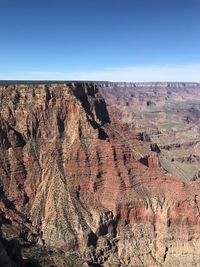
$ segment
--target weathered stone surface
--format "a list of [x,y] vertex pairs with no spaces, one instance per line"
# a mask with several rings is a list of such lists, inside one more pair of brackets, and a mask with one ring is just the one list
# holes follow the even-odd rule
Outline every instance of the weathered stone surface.
[[[2,222],[2,233],[7,238],[12,236],[30,244],[62,249],[63,253],[80,252],[79,256],[83,258],[82,264],[105,264],[105,266],[199,266],[200,258],[200,197],[199,193],[200,185],[199,180],[185,185],[179,177],[168,175],[161,169],[156,152],[150,151],[148,146],[142,141],[138,139],[136,133],[120,123],[108,113],[106,105],[95,84],[82,83],[58,84],[24,84],[0,86],[0,174],[1,194],[0,209],[8,223]],[[74,266],[65,264],[60,262],[58,266]],[[146,159],[142,160],[145,155]]]
[[[189,182],[196,179],[196,174],[199,170],[199,165],[198,158],[200,158],[200,83],[110,83],[99,83],[101,92],[104,96],[111,114],[118,118],[121,122],[126,124],[127,128],[132,129],[137,132],[138,140],[149,142],[151,150],[159,153],[159,157],[160,165],[169,173],[176,176],[180,176],[184,182]],[[156,149],[151,146],[155,144],[158,145]]]

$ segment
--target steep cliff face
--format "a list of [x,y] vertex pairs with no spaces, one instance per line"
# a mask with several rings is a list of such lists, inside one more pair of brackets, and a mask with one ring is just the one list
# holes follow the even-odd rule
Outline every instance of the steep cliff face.
[[2,224],[2,232],[4,237],[8,238],[12,237],[43,247],[60,248],[64,251],[79,251],[81,258],[90,264],[94,263],[109,266],[180,266],[197,266],[200,261],[200,230],[200,199],[199,194],[200,184],[198,180],[190,184],[184,185],[180,178],[165,174],[160,168],[156,152],[152,152],[131,132],[125,131],[123,126],[116,120],[111,121],[106,105],[95,84],[86,83],[24,84],[0,86],[0,179],[1,191],[0,208],[5,220]]
[[[28,86],[24,85],[1,87],[1,127],[0,131],[1,135],[1,181],[2,189],[7,197],[20,212],[26,211],[26,215],[32,222],[33,226],[39,227],[42,239],[47,243],[54,245],[68,245],[73,248],[78,245],[77,236],[86,234],[91,231],[90,228],[84,218],[90,219],[90,213],[78,202],[79,184],[84,176],[83,172],[89,172],[87,155],[87,151],[93,142],[93,140],[105,140],[109,137],[101,126],[109,122],[109,118],[104,101],[99,94],[97,88],[93,85],[81,84],[71,85],[66,86],[64,85],[47,85]],[[80,171],[79,182],[74,175]],[[87,165],[81,168],[79,164]]]

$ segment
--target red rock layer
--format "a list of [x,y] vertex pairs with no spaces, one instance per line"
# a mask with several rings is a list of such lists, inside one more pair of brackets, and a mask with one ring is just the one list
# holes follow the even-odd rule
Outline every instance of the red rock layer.
[[[36,242],[41,245],[48,245],[68,250],[80,250],[83,256],[88,262],[101,263],[111,267],[117,261],[120,267],[124,264],[131,266],[184,266],[197,266],[200,261],[200,230],[200,198],[199,193],[200,185],[199,181],[184,185],[179,178],[164,174],[161,170],[155,153],[151,152],[136,139],[133,132],[124,131],[123,127],[117,122],[111,122],[104,100],[94,84],[33,84],[0,86],[1,109],[0,116],[0,147],[1,151],[0,172],[0,181],[3,199],[0,207],[11,223],[9,230],[3,229],[4,234],[19,236],[24,232],[24,239]],[[21,231],[16,221],[15,214],[20,218]]]

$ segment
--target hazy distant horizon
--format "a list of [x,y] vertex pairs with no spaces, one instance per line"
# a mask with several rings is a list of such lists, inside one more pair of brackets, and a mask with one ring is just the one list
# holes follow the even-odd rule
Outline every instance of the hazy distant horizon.
[[33,83],[34,84],[38,84],[42,83],[43,84],[47,83],[51,84],[56,83],[94,83],[114,83],[131,84],[200,84],[200,82],[196,82],[190,81],[186,82],[180,81],[155,81],[137,82],[132,82],[120,81],[116,82],[107,80],[36,80],[38,79],[32,80],[28,80],[28,79],[26,80],[0,80],[0,85],[5,84],[21,84],[26,83],[24,84],[29,84]]
[[200,82],[200,63],[195,65],[174,65],[152,66],[133,67],[115,68],[111,68],[103,69],[98,71],[64,72],[41,72],[37,71],[27,72],[23,72],[11,75],[0,75],[0,80],[58,80],[89,81],[99,81],[122,82],[167,82],[171,81],[176,82]]

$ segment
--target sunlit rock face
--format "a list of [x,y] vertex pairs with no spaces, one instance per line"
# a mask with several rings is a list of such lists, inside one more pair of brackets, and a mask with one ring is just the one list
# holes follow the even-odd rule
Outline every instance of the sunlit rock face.
[[[79,256],[85,265],[98,264],[106,266],[197,266],[200,262],[200,198],[199,194],[200,184],[198,180],[187,184],[183,183],[181,178],[167,174],[161,169],[157,149],[150,150],[148,145],[139,139],[132,126],[131,130],[116,119],[114,115],[108,113],[107,106],[96,85],[92,83],[69,83],[29,84],[0,85],[0,178],[1,192],[0,207],[3,218],[1,225],[2,233],[5,238],[15,238],[41,248],[58,248],[65,252],[80,252]],[[60,266],[69,266],[61,262],[63,256],[61,253],[59,262]]]

